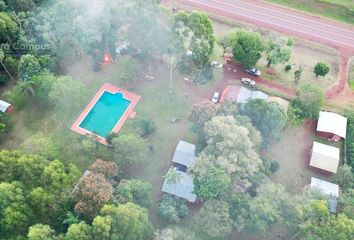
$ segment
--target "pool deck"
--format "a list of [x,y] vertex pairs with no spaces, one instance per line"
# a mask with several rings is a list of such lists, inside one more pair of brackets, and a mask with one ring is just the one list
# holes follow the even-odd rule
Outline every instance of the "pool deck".
[[134,109],[141,97],[135,94],[120,88],[116,87],[113,85],[108,83],[104,83],[102,87],[98,91],[79,116],[72,125],[70,129],[82,135],[90,136],[94,136],[94,139],[104,145],[108,146],[108,142],[105,138],[87,130],[79,126],[104,92],[109,92],[113,94],[120,92],[122,93],[124,98],[128,99],[131,102],[126,110],[118,122],[114,127],[111,132],[118,133],[121,128],[129,117],[134,118],[136,114],[134,111]]

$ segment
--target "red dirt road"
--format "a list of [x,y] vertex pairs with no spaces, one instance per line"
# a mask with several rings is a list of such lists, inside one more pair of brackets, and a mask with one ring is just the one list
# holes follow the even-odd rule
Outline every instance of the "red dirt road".
[[[261,1],[251,0],[244,1],[236,0],[178,0],[177,2],[199,8],[205,11],[251,23],[261,27],[267,28],[312,41],[337,49],[341,53],[341,58],[338,84],[325,94],[326,99],[333,99],[347,87],[348,74],[349,68],[349,58],[354,55],[354,27],[352,26],[310,15],[271,4],[268,4]],[[174,1],[165,0],[164,3],[172,2]]]

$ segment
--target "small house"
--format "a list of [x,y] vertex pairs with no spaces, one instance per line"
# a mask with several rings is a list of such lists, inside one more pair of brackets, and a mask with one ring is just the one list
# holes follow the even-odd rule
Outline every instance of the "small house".
[[347,118],[344,117],[336,113],[324,111],[320,111],[319,116],[319,118],[317,124],[317,135],[324,137],[328,139],[336,142],[342,139],[345,139],[346,135],[347,123]]
[[336,213],[337,205],[337,200],[339,197],[339,186],[336,184],[313,177],[311,179],[311,188],[319,190],[320,192],[328,196],[329,209],[331,213]]
[[340,149],[335,147],[330,146],[322,143],[314,142],[313,145],[312,149],[312,153],[310,162],[310,166],[332,173],[336,173],[337,171],[340,158]]

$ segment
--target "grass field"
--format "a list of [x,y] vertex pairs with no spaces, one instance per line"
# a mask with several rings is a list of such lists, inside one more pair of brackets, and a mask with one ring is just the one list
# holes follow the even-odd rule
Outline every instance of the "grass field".
[[266,0],[266,1],[282,5],[302,11],[308,12],[309,13],[326,17],[336,20],[351,24],[354,24],[354,1],[350,0],[296,0],[298,1],[290,0]]
[[348,82],[351,89],[354,90],[354,56],[351,60],[351,64],[349,72],[349,75]]

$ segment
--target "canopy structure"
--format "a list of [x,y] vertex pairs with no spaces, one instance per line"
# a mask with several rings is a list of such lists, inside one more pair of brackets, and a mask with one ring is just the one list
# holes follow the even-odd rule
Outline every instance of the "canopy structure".
[[194,193],[194,187],[193,178],[187,174],[181,171],[175,169],[181,177],[178,182],[172,183],[167,180],[169,179],[165,179],[162,188],[162,192],[164,192],[181,198],[185,199],[190,202],[194,203],[195,202],[197,197]]
[[346,136],[347,122],[347,118],[344,117],[336,113],[324,111],[320,111],[317,126],[317,132],[329,133],[335,135],[340,136],[338,137],[345,138]]
[[320,143],[316,142],[313,143],[313,144],[311,160],[310,161],[310,166],[327,171],[327,172],[336,173],[337,171],[340,158],[340,152],[339,148],[334,147]]
[[195,145],[184,141],[180,141],[177,146],[172,160],[175,163],[181,164],[187,167],[188,168],[193,167],[196,161],[195,152]]

